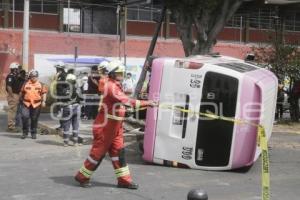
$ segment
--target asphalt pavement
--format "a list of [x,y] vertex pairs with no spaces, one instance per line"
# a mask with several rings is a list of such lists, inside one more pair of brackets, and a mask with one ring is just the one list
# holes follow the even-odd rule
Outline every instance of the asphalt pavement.
[[[92,178],[93,188],[80,188],[73,179],[74,174],[81,166],[88,153],[90,146],[86,145],[78,147],[62,147],[60,137],[53,135],[39,135],[37,140],[28,139],[20,140],[20,134],[5,132],[6,126],[6,114],[1,112],[0,117],[0,200],[111,200],[186,200],[188,192],[193,188],[207,190],[209,200],[256,200],[261,199],[261,172],[260,159],[248,172],[238,171],[232,171],[220,172],[173,168],[147,164],[142,161],[138,146],[134,141],[127,143],[127,159],[135,182],[139,183],[140,188],[136,190],[116,189],[116,181],[110,159],[106,158]],[[271,193],[271,200],[299,200],[300,192],[300,135],[281,132],[273,134],[270,144]]]

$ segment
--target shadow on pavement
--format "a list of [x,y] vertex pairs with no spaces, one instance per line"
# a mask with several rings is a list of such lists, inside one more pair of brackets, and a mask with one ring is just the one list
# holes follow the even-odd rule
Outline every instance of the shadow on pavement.
[[21,134],[13,133],[9,134],[2,134],[1,136],[12,138],[16,138],[20,139],[21,138]]
[[55,141],[49,140],[39,140],[41,141],[36,141],[36,143],[47,145],[48,145],[63,146],[62,142]]
[[[73,176],[61,176],[57,177],[50,177],[50,179],[52,179],[55,183],[60,184],[66,185],[70,186],[79,187],[79,184],[75,181]],[[116,186],[116,185],[108,183],[97,182],[91,181],[92,187],[110,187],[115,188]]]

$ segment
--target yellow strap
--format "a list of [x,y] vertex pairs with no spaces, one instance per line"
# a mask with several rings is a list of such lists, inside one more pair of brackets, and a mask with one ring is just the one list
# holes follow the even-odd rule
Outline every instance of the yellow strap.
[[209,113],[195,112],[191,110],[182,109],[172,105],[166,104],[162,104],[158,106],[163,109],[167,109],[180,111],[186,113],[195,114],[193,115],[203,116],[211,119],[220,120],[231,122],[242,125],[250,125],[258,128],[258,132],[257,136],[258,141],[258,145],[261,149],[262,153],[261,152],[262,164],[262,200],[269,200],[270,198],[270,178],[269,163],[268,144],[265,132],[265,128],[261,125],[257,124],[247,121],[228,117],[224,117],[216,115]]
[[79,171],[79,172],[87,178],[90,178],[93,173],[93,171],[91,171],[85,168],[85,166],[82,166]]
[[100,98],[98,109],[98,111],[100,111],[102,107],[104,97],[103,99],[103,95],[101,95]]
[[127,165],[126,167],[115,169],[116,174],[118,172],[120,172],[129,171],[129,167]]
[[116,120],[119,121],[123,121],[124,119],[124,117],[115,116],[113,115],[107,114],[107,118],[110,119]]
[[130,175],[129,167],[127,165],[126,167],[120,168],[115,170],[115,173],[118,179],[119,178],[125,176]]
[[136,104],[135,109],[139,109],[141,106],[141,101],[140,100],[136,100]]
[[267,140],[264,127],[259,127],[260,143],[261,152],[262,164],[262,199],[265,200],[269,200],[270,198],[270,180],[269,161],[269,157]]

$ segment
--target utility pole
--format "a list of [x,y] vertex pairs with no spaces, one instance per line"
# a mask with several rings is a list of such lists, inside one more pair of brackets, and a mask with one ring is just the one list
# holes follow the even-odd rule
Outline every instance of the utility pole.
[[164,7],[163,8],[161,11],[161,17],[159,21],[157,23],[155,32],[152,38],[151,44],[150,45],[148,51],[143,67],[140,77],[137,84],[136,89],[135,87],[134,97],[137,98],[142,89],[143,85],[144,82],[147,74],[147,66],[149,57],[153,54],[156,44],[161,28],[162,24],[166,14],[167,9],[168,8]]
[[15,26],[15,0],[13,0],[12,7],[12,27],[14,30]]
[[30,4],[30,0],[24,0],[24,6],[23,19],[24,17],[23,24],[23,69],[27,71],[28,71],[29,59],[29,14]]
[[67,31],[69,34],[70,30],[70,0],[68,0],[68,18]]

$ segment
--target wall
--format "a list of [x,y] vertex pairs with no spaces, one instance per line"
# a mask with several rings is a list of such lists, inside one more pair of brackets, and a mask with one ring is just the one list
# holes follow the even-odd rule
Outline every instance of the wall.
[[[103,33],[108,34],[116,32],[115,26],[111,24],[116,24],[116,18],[113,11],[107,10],[102,15],[99,10],[94,10],[93,16],[93,20],[91,19],[92,12],[86,11],[84,15],[84,32],[92,31],[95,33]],[[30,13],[30,27],[33,29],[48,30],[52,30],[57,31],[59,28],[59,16],[54,14],[46,14]],[[155,22],[141,21],[128,21],[128,35],[147,36],[152,36],[154,32],[156,24]],[[233,28],[225,27],[218,37],[219,40],[232,41],[240,41],[240,28]],[[255,42],[259,43],[268,40],[270,33],[270,31],[254,29],[249,29],[249,42]],[[299,42],[300,38],[300,32],[286,32],[286,41],[290,41],[292,43]],[[23,20],[23,12],[15,12],[15,27],[22,28]],[[176,29],[176,25],[171,23],[170,26],[170,37],[178,38],[177,30]],[[9,26],[12,27],[12,14],[10,11],[9,16]],[[0,27],[3,27],[3,18],[0,18]],[[164,28],[165,24],[163,24],[163,30],[160,32],[162,37],[164,33]],[[0,16],[3,16],[3,11],[0,11]],[[246,32],[243,29],[243,38]],[[93,22],[93,25],[89,24]]]
[[[64,55],[69,54],[73,55],[75,46],[77,46],[79,50],[79,55],[113,57],[118,57],[119,53],[119,41],[117,37],[111,35],[62,33],[56,32],[34,31],[30,31],[30,52],[29,67],[34,66],[34,54],[62,54]],[[22,30],[0,29],[0,87],[2,84],[2,92],[3,90],[3,83],[8,72],[8,67],[10,63],[16,61],[21,63],[22,59]],[[126,53],[128,57],[144,58],[147,53],[151,40],[151,37],[141,37],[127,36]],[[161,38],[158,40],[154,55],[158,56],[173,57],[183,57],[184,55],[183,49],[180,41],[176,39],[170,39],[166,40]],[[251,51],[251,46],[226,43],[218,43],[214,49],[215,52],[220,52],[221,54],[239,58],[243,58],[247,53]],[[122,51],[120,55],[124,55]],[[121,50],[124,48],[121,45]]]

